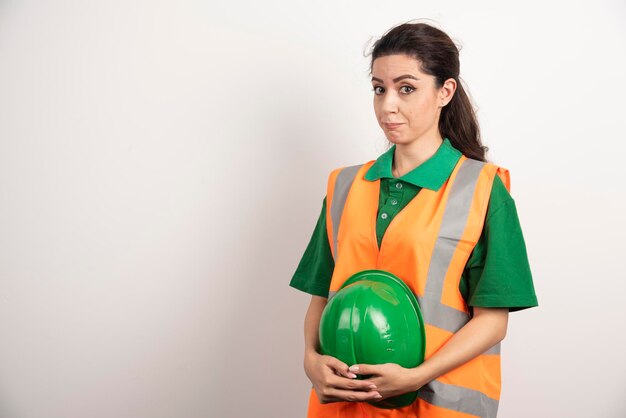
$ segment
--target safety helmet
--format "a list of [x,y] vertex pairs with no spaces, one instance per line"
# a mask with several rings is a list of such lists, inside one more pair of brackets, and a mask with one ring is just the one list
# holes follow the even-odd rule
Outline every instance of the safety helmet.
[[[319,335],[321,353],[334,357],[349,365],[358,364],[374,364],[395,363],[407,368],[415,368],[424,361],[425,349],[425,328],[418,302],[410,288],[399,278],[391,273],[381,270],[363,270],[349,277],[334,296],[330,298],[321,315]],[[371,405],[386,409],[403,407],[413,403],[417,396],[417,392],[410,392],[405,394],[375,402],[370,400]],[[358,379],[365,379],[370,376],[359,375]]]

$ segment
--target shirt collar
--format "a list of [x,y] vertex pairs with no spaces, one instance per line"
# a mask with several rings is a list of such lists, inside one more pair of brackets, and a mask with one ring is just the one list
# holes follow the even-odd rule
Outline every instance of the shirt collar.
[[392,165],[396,146],[395,144],[388,150],[379,156],[372,166],[369,168],[364,177],[366,180],[373,181],[383,178],[388,178],[400,180],[410,183],[416,186],[425,188],[437,191],[449,177],[462,154],[460,151],[453,147],[448,138],[444,138],[442,143],[437,150],[431,157],[409,172],[396,179],[392,174]]

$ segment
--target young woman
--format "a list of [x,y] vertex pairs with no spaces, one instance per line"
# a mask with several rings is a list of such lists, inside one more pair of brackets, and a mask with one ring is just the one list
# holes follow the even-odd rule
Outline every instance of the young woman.
[[[509,192],[509,171],[486,161],[473,107],[459,80],[459,52],[453,41],[441,30],[423,23],[405,23],[389,30],[373,47],[370,67],[375,115],[391,147],[376,159],[363,164],[335,169],[329,175],[327,192],[315,231],[289,285],[313,295],[305,319],[305,344],[304,369],[312,384],[308,410],[308,418],[345,417],[416,417],[423,418],[496,417],[500,393],[500,343],[506,335],[509,313],[538,305],[515,203]],[[352,274],[367,269],[385,270],[401,278],[417,296],[424,319],[426,331],[426,360],[416,368],[408,369],[392,363],[348,365],[330,356],[320,354],[318,333],[321,314],[328,300]],[[416,390],[419,398],[409,406],[393,409],[378,409],[373,402]],[[371,376],[364,380],[355,379],[358,374]]]

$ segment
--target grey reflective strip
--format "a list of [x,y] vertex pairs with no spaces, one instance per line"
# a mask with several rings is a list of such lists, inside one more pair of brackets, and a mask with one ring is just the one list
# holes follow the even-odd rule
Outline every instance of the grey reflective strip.
[[[445,278],[458,243],[463,235],[473,200],[476,185],[481,171],[485,163],[471,159],[466,159],[462,164],[452,185],[445,208],[440,228],[431,259],[428,274],[424,295],[417,298],[426,323],[456,334],[470,319],[470,315],[464,312],[448,306],[441,303]],[[433,380],[421,388],[418,392],[418,396],[425,401],[437,406],[486,418],[496,417],[498,406],[498,400],[490,398],[482,392]],[[500,343],[497,343],[483,354],[500,354]]]
[[329,291],[328,293],[328,297],[327,297],[329,301],[337,292],[338,291]]
[[431,404],[441,407],[477,416],[483,418],[496,418],[498,407],[498,400],[489,397],[479,391],[474,390],[454,385],[446,384],[433,380],[420,388],[418,391],[418,397]]
[[460,329],[468,322],[470,318],[468,314],[446,305],[441,304],[441,293],[437,294],[426,294],[423,296],[417,296],[421,311],[426,312],[424,320],[429,324],[453,333],[457,332]]
[[343,168],[337,175],[330,210],[332,222],[333,244],[335,263],[337,265],[337,237],[342,213],[344,208],[348,193],[358,171],[364,164],[360,164]]
[[484,354],[496,354],[500,355],[500,352],[501,344],[499,341],[498,343],[486,351]]
[[418,298],[426,323],[448,331],[454,333],[463,327],[470,319],[469,314],[440,303],[446,274],[449,268],[453,255],[465,229],[470,210],[477,181],[482,168],[485,163],[477,160],[465,159],[460,168],[452,185],[447,201],[438,235],[431,258],[424,295]]

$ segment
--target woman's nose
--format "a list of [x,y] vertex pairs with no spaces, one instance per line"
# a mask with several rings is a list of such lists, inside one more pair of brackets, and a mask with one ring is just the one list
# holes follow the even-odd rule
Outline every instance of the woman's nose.
[[391,93],[387,93],[383,98],[383,103],[382,107],[383,111],[390,113],[398,112],[397,111],[398,106],[397,103],[397,98],[395,94]]

